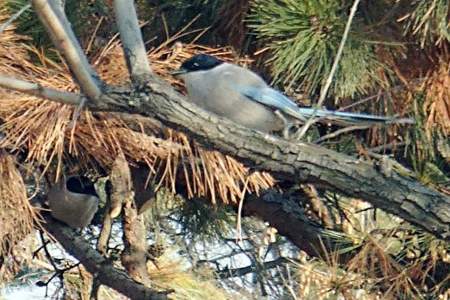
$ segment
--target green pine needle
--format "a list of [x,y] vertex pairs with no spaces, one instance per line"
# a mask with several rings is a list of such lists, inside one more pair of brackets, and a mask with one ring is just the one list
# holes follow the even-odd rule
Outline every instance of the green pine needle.
[[405,25],[405,33],[410,33],[419,37],[420,39],[420,44],[422,48],[429,44],[434,44],[438,45],[444,41],[450,41],[450,23],[449,19],[450,5],[450,0],[436,0],[430,1],[416,0],[412,2],[413,10],[410,14]]
[[[271,50],[271,56],[267,62],[271,67],[274,82],[281,83],[289,88],[295,85],[300,85],[304,91],[310,94],[316,94],[324,83],[329,73],[341,39],[348,16],[347,15],[348,7],[342,7],[338,1],[317,0],[295,1],[297,0],[268,1],[256,0],[253,4],[249,19],[250,25],[254,30],[258,38],[267,41]],[[357,94],[364,94],[383,82],[384,74],[390,73],[389,69],[376,55],[376,45],[367,40],[367,34],[362,33],[362,20],[356,16],[350,33],[333,83],[329,94],[338,98],[351,97]]]

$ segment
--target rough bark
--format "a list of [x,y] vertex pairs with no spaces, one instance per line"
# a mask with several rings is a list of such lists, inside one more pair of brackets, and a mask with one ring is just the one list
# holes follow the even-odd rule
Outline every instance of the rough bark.
[[424,186],[415,179],[399,174],[394,170],[387,172],[372,164],[316,145],[300,142],[294,142],[243,127],[207,112],[187,101],[167,84],[151,77],[147,84],[129,89],[116,89],[108,93],[103,101],[89,104],[92,109],[136,113],[156,119],[165,125],[184,132],[201,143],[204,147],[221,151],[238,159],[248,166],[258,170],[270,171],[279,179],[284,180],[320,184],[349,196],[365,200],[377,207],[396,215],[420,227],[442,239],[450,240],[450,198],[430,187]]
[[122,253],[121,258],[122,263],[132,278],[146,285],[150,285],[151,283],[147,269],[147,245],[146,230],[144,220],[144,215],[138,215],[137,209],[132,199],[127,201],[124,203],[123,214],[123,227],[124,233],[123,237],[125,249]]
[[[169,85],[153,77],[149,77],[145,84],[128,88],[111,88],[96,101],[88,101],[88,106],[93,110],[138,114],[160,121],[163,125],[186,133],[207,148],[217,150],[234,157],[253,169],[269,171],[282,180],[319,184],[349,196],[362,199],[369,202],[376,207],[396,215],[442,239],[450,240],[450,197],[422,184],[415,179],[394,170],[389,170],[313,144],[290,141],[243,127],[228,120],[209,113],[187,101]],[[0,85],[15,89],[5,84]]]
[[[97,249],[101,255],[106,256],[112,227],[112,219],[109,213],[105,213],[103,217],[103,221],[100,234],[99,235],[97,243]],[[108,198],[108,202],[105,209],[109,210],[110,206],[109,202],[110,200]]]
[[[142,74],[139,83],[130,88],[120,88],[104,87],[104,94],[97,96],[96,83],[91,96],[87,88],[85,92],[93,101],[88,101],[88,106],[94,110],[134,113],[156,119],[164,125],[184,132],[207,148],[215,149],[238,159],[254,169],[269,171],[283,180],[292,180],[325,185],[329,188],[353,197],[364,199],[377,207],[394,214],[422,228],[440,238],[450,240],[450,197],[439,192],[395,171],[378,170],[375,166],[315,145],[291,142],[274,136],[248,129],[211,114],[186,101],[167,83],[158,80],[155,76]],[[49,8],[49,14],[45,14],[46,1],[33,0],[34,7],[38,10],[38,14],[50,33],[68,37],[67,41],[75,47],[76,42],[64,16],[54,17],[54,12]],[[9,79],[4,82],[0,80],[0,85],[14,89]],[[55,39],[55,44],[63,53],[66,49]],[[129,14],[130,18],[136,19],[135,14]],[[69,65],[75,66],[67,56]],[[92,75],[88,74],[87,78],[96,79]],[[126,56],[130,56],[130,52],[125,52]],[[30,91],[36,94],[36,88]],[[82,57],[80,52],[75,56]],[[118,26],[124,26],[120,21]],[[63,15],[63,11],[57,11]]]
[[43,213],[46,223],[42,224],[48,232],[55,237],[68,253],[80,261],[83,265],[99,282],[112,288],[126,296],[132,299],[167,299],[166,293],[155,291],[131,279],[126,273],[115,268],[112,263],[102,256],[85,240],[74,230],[52,219],[49,214]]
[[123,203],[123,213],[122,217],[124,249],[121,256],[121,260],[123,265],[132,278],[148,286],[151,284],[147,268],[147,239],[144,215],[138,215],[138,210],[135,203],[132,188],[132,182],[130,169],[123,153],[120,153],[116,159],[112,169],[110,178],[112,186],[111,205],[110,216],[114,217],[118,215]]
[[[60,11],[47,6],[47,1],[34,0],[33,4],[57,46],[61,50],[85,94],[95,101],[88,101],[88,105],[95,110],[135,113],[159,120],[163,125],[183,131],[207,148],[215,149],[235,157],[252,168],[269,171],[282,180],[300,181],[324,185],[332,189],[353,197],[362,198],[377,207],[397,215],[443,239],[450,240],[450,198],[438,192],[394,171],[385,172],[368,163],[308,143],[295,143],[266,134],[247,129],[208,113],[186,101],[167,84],[149,76],[147,82],[129,89],[111,89],[104,94],[88,63],[77,64],[76,61],[84,58],[64,17],[59,15]],[[135,282],[116,269],[70,229],[57,223],[47,219],[46,229],[58,239],[68,252],[78,258],[84,266],[104,284],[112,287],[133,299],[164,299],[165,295],[149,289]],[[143,241],[144,231],[132,201],[126,201],[124,209],[124,218],[125,242],[130,261],[123,260],[125,266],[136,266],[142,269],[145,264]],[[311,230],[311,235],[306,234],[300,238],[303,244],[317,236],[312,227],[299,218],[295,210],[289,209],[288,203],[275,202],[260,210],[255,205],[252,212],[266,219],[278,213],[278,230],[288,236],[295,242],[298,237],[287,227],[304,226]],[[40,86],[25,86],[31,92],[43,94]],[[125,51],[130,66],[136,65],[130,59],[129,51]],[[61,40],[66,42],[72,48],[62,47]],[[247,203],[247,211],[252,211],[251,203]],[[12,88],[10,83],[1,85]],[[56,97],[52,92],[47,95]],[[133,21],[137,17],[133,13]]]
[[[330,254],[340,266],[345,266],[358,255],[361,255],[360,248],[356,248],[348,247],[354,242],[349,240],[348,243],[343,243],[343,238],[333,238],[333,236],[339,236],[339,231],[330,231],[316,224],[307,218],[304,210],[299,204],[306,195],[300,195],[296,193],[288,195],[275,192],[271,192],[259,197],[251,195],[244,200],[243,215],[257,217],[267,222],[273,227],[277,229],[277,233],[285,237],[291,242],[310,256],[321,258],[325,260],[330,259]],[[426,280],[433,283],[442,282],[448,277],[448,263],[441,261],[435,263],[432,271],[430,270]],[[224,270],[217,272],[221,276],[232,275],[241,272],[247,272],[252,266],[234,270]],[[404,264],[408,265],[407,260],[399,263]],[[346,248],[351,250],[341,252]]]
[[269,223],[272,227],[276,228],[279,234],[285,236],[295,245],[309,255],[315,257],[319,257],[323,256],[339,248],[324,234],[324,229],[307,218],[303,209],[299,206],[300,198],[295,200],[288,196],[273,192],[259,197],[252,195],[245,199],[242,213],[246,216],[255,216]]

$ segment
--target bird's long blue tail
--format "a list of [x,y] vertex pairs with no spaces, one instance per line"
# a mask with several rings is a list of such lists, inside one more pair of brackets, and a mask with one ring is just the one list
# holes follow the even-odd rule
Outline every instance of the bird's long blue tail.
[[[397,123],[395,124],[413,124],[415,120],[408,118],[402,118],[392,117],[378,116],[366,114],[353,113],[336,111],[318,109],[315,114],[316,117],[321,118],[332,120],[342,121],[352,123],[366,123],[370,124],[374,123],[389,124]],[[314,112],[314,108],[300,108],[299,106],[298,111],[304,118],[310,118]]]
[[300,107],[290,99],[281,93],[269,87],[263,88],[256,88],[252,86],[234,86],[233,88],[252,100],[280,111],[303,122],[314,114],[319,118],[324,118],[330,121],[338,121],[347,123],[366,124],[372,124],[376,123],[380,124],[413,124],[415,120],[407,118],[390,117],[346,112],[334,111],[319,109],[314,113],[314,108],[308,108]]

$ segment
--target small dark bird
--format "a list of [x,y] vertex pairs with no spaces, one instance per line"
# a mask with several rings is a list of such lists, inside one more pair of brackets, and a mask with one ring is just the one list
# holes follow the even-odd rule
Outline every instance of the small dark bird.
[[47,197],[52,216],[56,219],[65,223],[74,229],[83,228],[90,224],[94,215],[98,208],[99,198],[92,183],[88,178],[81,176],[73,176],[75,177],[70,177],[66,180],[62,180],[49,189]]

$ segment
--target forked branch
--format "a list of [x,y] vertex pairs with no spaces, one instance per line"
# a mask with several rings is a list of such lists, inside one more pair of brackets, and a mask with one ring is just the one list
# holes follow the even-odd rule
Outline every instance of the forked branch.
[[96,100],[101,96],[102,92],[100,88],[101,84],[95,72],[88,62],[87,58],[84,54],[78,41],[73,32],[59,1],[51,0],[32,0],[33,7],[41,21],[46,28],[54,44],[64,57],[67,63],[82,91],[89,99]]
[[[214,149],[238,159],[250,167],[260,170],[269,171],[279,179],[287,181],[315,183],[350,196],[368,201],[376,207],[396,215],[422,228],[440,238],[450,240],[450,197],[422,184],[416,180],[393,170],[388,172],[382,165],[377,166],[316,145],[292,142],[267,134],[246,128],[212,114],[187,101],[168,84],[152,76],[140,85],[139,89],[105,87],[105,91],[100,101],[88,101],[87,106],[95,110],[135,113],[158,120],[164,125],[186,133],[207,148]],[[54,14],[51,8],[46,7],[47,1],[33,0],[36,9],[41,10],[49,9],[53,13],[52,18],[41,12],[44,21],[53,20]],[[48,26],[50,31],[57,31],[65,28],[57,21],[55,26]],[[18,87],[11,84],[5,86],[14,89]],[[40,2],[41,6],[35,4]]]
[[378,167],[374,165],[316,145],[292,142],[240,126],[228,120],[209,113],[187,101],[168,84],[152,77],[138,92],[134,90],[108,88],[105,97],[108,101],[94,102],[90,101],[86,104],[93,110],[135,113],[157,120],[167,126],[184,132],[207,148],[217,150],[236,158],[254,169],[268,171],[282,180],[320,184],[332,190],[338,191],[349,196],[359,198],[369,202],[375,206],[400,217],[424,229],[440,238],[450,240],[450,198],[443,194],[395,171],[385,172],[382,165]]
[[44,226],[47,231],[58,240],[68,253],[72,255],[83,264],[84,267],[102,283],[116,290],[131,299],[167,299],[167,293],[153,290],[131,279],[126,273],[115,268],[112,263],[102,256],[95,250],[91,247],[90,243],[86,241],[74,230],[56,221],[48,215],[45,215],[45,221]]

